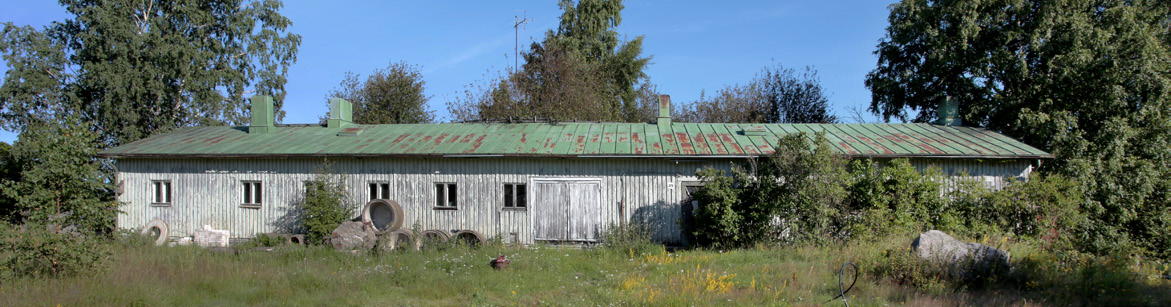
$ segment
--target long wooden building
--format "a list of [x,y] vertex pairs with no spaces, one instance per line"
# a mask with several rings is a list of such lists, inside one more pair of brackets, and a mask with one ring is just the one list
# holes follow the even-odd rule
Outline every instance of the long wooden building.
[[799,132],[823,132],[837,150],[848,157],[881,160],[908,158],[916,167],[939,166],[949,175],[966,174],[979,177],[995,189],[1011,178],[1025,177],[1049,154],[1010,138],[981,128],[934,124],[793,124],[675,123],[670,119],[668,98],[662,100],[659,120],[652,123],[477,123],[361,125],[350,122],[350,103],[339,99],[332,100],[331,117],[324,125],[275,125],[271,97],[253,96],[250,126],[211,126],[182,128],[107,150],[100,154],[115,159],[120,200],[126,203],[116,223],[123,228],[138,228],[155,219],[168,223],[173,237],[187,236],[204,225],[229,230],[234,237],[247,238],[259,233],[296,232],[299,228],[298,206],[304,196],[305,182],[311,180],[326,158],[345,180],[355,211],[371,199],[392,199],[404,208],[407,225],[417,225],[425,229],[470,230],[501,238],[507,243],[530,244],[539,241],[596,241],[601,228],[640,220],[655,227],[655,239],[668,243],[679,243],[685,237],[679,221],[695,207],[686,201],[689,191],[700,184],[694,174],[703,167],[727,168],[748,158],[771,154],[779,136]]

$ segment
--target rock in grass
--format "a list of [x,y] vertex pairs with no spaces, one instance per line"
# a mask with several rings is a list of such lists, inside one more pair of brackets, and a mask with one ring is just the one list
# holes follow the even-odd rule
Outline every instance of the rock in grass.
[[349,221],[341,224],[330,234],[329,242],[335,249],[344,250],[348,250],[360,248],[365,249],[372,248],[377,239],[376,234],[371,230],[366,227],[360,222]]
[[1009,267],[1010,252],[977,243],[967,243],[960,241],[941,231],[931,230],[919,235],[911,244],[911,250],[922,259],[938,264],[943,264],[953,269],[953,273],[964,273],[974,269],[983,269],[999,267]]

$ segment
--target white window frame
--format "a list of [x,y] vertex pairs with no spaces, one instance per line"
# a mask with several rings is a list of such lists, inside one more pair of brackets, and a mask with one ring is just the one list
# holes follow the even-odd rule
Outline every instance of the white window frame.
[[263,204],[264,196],[263,182],[258,180],[241,180],[242,186],[241,194],[242,198],[241,206],[246,207],[259,207]]
[[[503,183],[504,192],[502,196],[502,202],[503,200],[502,208],[510,210],[527,210],[528,193],[527,189],[528,185],[525,183],[513,182]],[[523,197],[517,197],[523,195]]]
[[367,191],[368,201],[371,201],[375,199],[389,199],[390,189],[389,182],[385,181],[369,181],[367,185]]
[[153,206],[171,206],[173,199],[173,186],[171,180],[151,180],[151,187],[152,192],[151,205]]
[[433,199],[436,201],[434,209],[454,210],[458,209],[458,194],[459,190],[455,182],[434,182],[435,194]]

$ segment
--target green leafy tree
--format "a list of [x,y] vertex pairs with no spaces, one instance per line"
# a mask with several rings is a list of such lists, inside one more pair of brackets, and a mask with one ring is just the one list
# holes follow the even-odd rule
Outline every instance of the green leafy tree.
[[775,123],[836,123],[838,118],[830,113],[828,99],[817,75],[817,71],[810,67],[806,67],[799,75],[795,69],[778,66],[765,69],[758,82],[768,107],[764,122]]
[[328,94],[327,98],[339,97],[350,101],[353,105],[353,121],[360,124],[389,124],[412,123],[428,123],[434,120],[434,114],[426,108],[429,97],[424,94],[425,83],[417,66],[411,66],[404,62],[390,63],[385,69],[377,69],[361,83],[358,75],[348,71],[340,85]]
[[711,169],[702,170],[696,174],[704,181],[704,186],[693,195],[701,205],[696,212],[692,231],[700,245],[719,247],[741,247],[767,242],[821,244],[841,237],[838,229],[844,228],[835,221],[847,205],[848,188],[853,180],[847,172],[844,157],[834,152],[821,132],[811,137],[802,133],[783,135],[778,142],[775,153],[747,166],[734,168],[732,176],[728,176],[722,171]]
[[708,98],[703,92],[698,100],[688,105],[681,118],[683,121],[716,123],[725,122],[757,123],[834,123],[839,120],[829,110],[828,98],[814,69],[807,67],[799,74],[796,70],[779,65],[775,67],[766,67],[751,81],[744,85],[730,85]]
[[1171,8],[1166,1],[1041,1],[1019,0],[976,1],[938,1],[908,0],[892,5],[887,35],[877,47],[878,67],[868,74],[866,84],[874,96],[869,109],[887,120],[894,118],[924,122],[932,120],[941,101],[948,95],[960,101],[960,115],[966,123],[987,127],[1053,153],[1056,159],[1043,165],[1041,170],[1066,175],[1081,183],[1088,199],[1082,209],[1096,222],[1085,236],[1102,239],[1088,249],[1095,251],[1117,250],[1129,242],[1163,257],[1171,257],[1171,197],[1168,192],[1171,182],[1171,98],[1171,28],[1168,24]]
[[9,66],[0,89],[0,123],[9,130],[20,131],[43,116],[64,116],[73,113],[80,120],[91,124],[90,131],[99,131],[101,144],[106,147],[122,144],[176,127],[192,125],[237,124],[246,122],[247,94],[264,94],[275,96],[278,118],[284,115],[279,109],[284,99],[287,67],[295,61],[301,36],[285,32],[292,23],[278,12],[282,5],[278,0],[153,1],[115,1],[65,0],[61,4],[75,17],[39,29],[5,23],[0,50]]
[[563,11],[558,29],[547,31],[543,40],[532,44],[529,51],[523,54],[525,63],[521,69],[490,80],[488,89],[469,89],[465,98],[449,103],[448,107],[458,120],[493,120],[538,119],[558,121],[580,120],[585,121],[614,121],[637,122],[646,119],[646,77],[645,70],[651,58],[641,56],[643,36],[622,43],[615,28],[621,23],[621,12],[624,6],[620,0],[562,0],[558,3]]
[[[22,168],[20,164],[11,153],[11,145],[0,141],[0,182],[15,182],[20,180],[20,173]],[[0,192],[0,221],[6,221],[10,223],[18,222],[18,211],[16,205],[16,200]]]
[[306,183],[306,189],[301,208],[302,223],[306,231],[306,241],[315,244],[322,244],[337,226],[349,219],[353,216],[353,205],[347,202],[349,198],[347,193],[344,178],[340,175],[333,172],[330,162],[326,161],[318,168],[316,176]]
[[0,188],[6,198],[14,199],[19,221],[36,224],[78,225],[90,231],[105,231],[113,228],[118,204],[113,198],[113,187],[107,171],[103,170],[102,162],[93,158],[97,152],[98,134],[88,130],[88,124],[70,115],[60,122],[33,122],[19,135],[11,154],[14,160],[20,161],[20,180],[4,179]]

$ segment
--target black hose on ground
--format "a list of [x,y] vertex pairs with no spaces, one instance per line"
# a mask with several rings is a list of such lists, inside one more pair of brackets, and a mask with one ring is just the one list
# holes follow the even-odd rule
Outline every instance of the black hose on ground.
[[[827,302],[831,301],[840,297],[843,301],[844,305],[848,307],[849,305],[845,294],[849,292],[854,286],[858,278],[859,270],[857,266],[850,262],[846,262],[839,271],[838,277],[839,295],[826,301]],[[849,286],[843,289],[842,276],[844,273],[847,266],[853,267],[854,275],[852,281]]]

